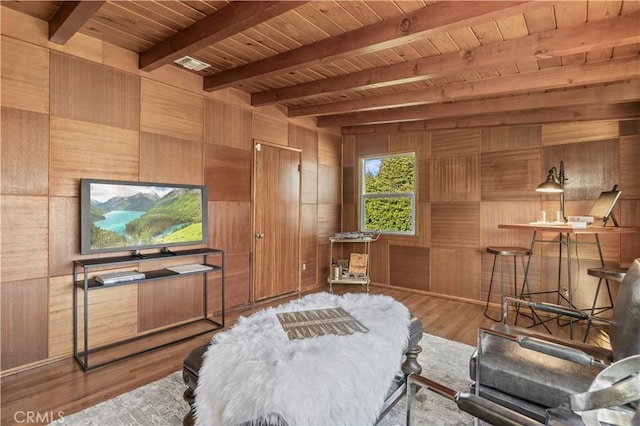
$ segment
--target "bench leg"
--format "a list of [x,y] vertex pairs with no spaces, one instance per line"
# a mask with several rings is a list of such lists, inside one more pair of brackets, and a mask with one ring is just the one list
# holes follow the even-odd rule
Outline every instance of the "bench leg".
[[188,387],[183,394],[183,398],[189,405],[190,409],[185,415],[183,419],[183,426],[194,426],[194,406],[193,406],[195,399],[194,393],[192,389]]
[[422,349],[419,345],[415,345],[415,346],[406,352],[406,358],[402,365],[402,370],[406,377],[410,374],[415,373],[418,375],[422,372],[422,368],[417,360],[418,356]]

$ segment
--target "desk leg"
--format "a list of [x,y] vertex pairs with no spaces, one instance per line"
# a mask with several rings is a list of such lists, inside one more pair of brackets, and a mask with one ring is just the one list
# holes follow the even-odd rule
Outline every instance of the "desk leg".
[[[534,254],[534,246],[537,241],[536,236],[538,232],[534,230],[530,246],[530,252],[524,272],[524,276],[519,298],[524,299],[532,300],[531,296],[535,294],[530,291],[528,280],[528,277],[531,260]],[[530,327],[532,327],[538,324],[542,324],[549,334],[552,334],[549,328],[547,327],[546,322],[541,319],[534,309],[530,307],[531,315],[525,314],[521,314],[524,316],[530,317],[533,323]],[[520,316],[520,304],[516,308],[516,314],[514,322],[514,325],[517,325],[519,314]]]
[[[572,286],[571,263],[571,244],[570,235],[568,232],[566,235],[567,259],[567,278],[568,280],[567,285],[567,289],[568,299],[564,297],[564,293],[562,296],[568,303],[569,307],[574,307],[572,301]],[[571,318],[569,321],[570,335],[570,339],[573,339],[573,321]]]

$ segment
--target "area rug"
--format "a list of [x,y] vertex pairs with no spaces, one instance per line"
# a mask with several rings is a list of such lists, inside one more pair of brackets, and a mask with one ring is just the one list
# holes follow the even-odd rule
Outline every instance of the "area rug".
[[[139,388],[61,419],[60,424],[76,426],[83,425],[117,426],[122,425],[135,425],[142,426],[153,425],[180,426],[184,415],[188,410],[188,404],[181,398],[185,388],[181,376],[181,372],[176,372],[162,379]],[[418,358],[423,368],[422,375],[456,390],[465,391],[469,389],[468,362],[474,348],[470,346],[425,334],[420,343],[423,349]],[[422,390],[416,395],[415,412],[417,425],[447,426],[452,425],[473,425],[472,417],[458,410],[455,404],[431,392]],[[406,399],[402,398],[396,405],[378,424],[382,426],[406,425]]]

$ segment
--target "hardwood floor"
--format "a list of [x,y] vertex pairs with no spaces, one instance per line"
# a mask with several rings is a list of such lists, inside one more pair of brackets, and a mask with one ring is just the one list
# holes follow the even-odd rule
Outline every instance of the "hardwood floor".
[[[31,415],[32,424],[47,423],[156,380],[182,368],[182,361],[193,348],[211,341],[212,332],[189,340],[87,372],[83,371],[74,359],[67,359],[4,377],[1,381],[1,425],[25,423],[27,416]],[[417,316],[421,318],[426,333],[474,346],[476,342],[476,331],[478,327],[489,327],[494,323],[483,315],[483,305],[464,302],[385,287],[371,286],[371,294],[387,294],[402,302]],[[244,311],[228,313],[226,320],[227,328],[234,324],[239,315],[247,316],[263,307],[283,303],[292,298],[283,298]],[[335,292],[360,291],[352,286],[335,286]],[[565,335],[567,329],[554,327],[554,334]],[[492,315],[497,315],[497,308],[493,308]]]

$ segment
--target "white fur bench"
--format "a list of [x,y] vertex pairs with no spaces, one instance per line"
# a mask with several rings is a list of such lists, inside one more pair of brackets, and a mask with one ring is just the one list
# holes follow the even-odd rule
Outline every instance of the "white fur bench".
[[[406,388],[406,377],[412,373],[418,373],[422,370],[416,359],[421,349],[418,343],[423,336],[422,322],[398,302],[387,296],[376,296],[361,294],[349,294],[342,296],[321,293],[308,296],[275,308],[268,308],[240,321],[229,331],[215,335],[211,345],[204,345],[196,348],[185,358],[183,366],[183,377],[187,387],[184,393],[184,399],[190,404],[191,410],[184,416],[184,425],[194,424],[194,415],[198,416],[198,423],[203,424],[221,422],[225,423],[230,420],[235,423],[250,422],[257,424],[276,424],[299,423],[294,415],[284,413],[292,407],[273,409],[274,404],[266,402],[257,403],[272,408],[262,413],[255,409],[252,418],[237,422],[238,417],[229,418],[230,413],[224,412],[225,419],[200,419],[200,416],[211,416],[217,410],[227,410],[230,405],[238,404],[227,401],[229,395],[220,395],[221,389],[228,389],[237,386],[241,388],[242,384],[228,379],[236,374],[240,383],[247,369],[255,368],[255,363],[264,357],[269,358],[271,354],[270,350],[252,358],[251,354],[241,354],[245,349],[238,349],[238,353],[234,355],[228,366],[220,366],[220,371],[204,373],[215,375],[209,380],[215,384],[206,387],[215,387],[217,391],[210,393],[198,387],[203,375],[202,368],[206,358],[227,357],[231,356],[226,350],[234,350],[233,340],[240,328],[258,329],[259,335],[247,340],[240,338],[248,347],[254,343],[260,346],[259,351],[264,351],[269,340],[282,340],[285,346],[288,339],[278,323],[274,324],[271,317],[275,318],[276,313],[335,306],[341,306],[371,331],[357,336],[323,336],[288,344],[296,345],[293,353],[299,355],[303,352],[301,348],[318,343],[317,339],[325,339],[331,341],[332,349],[321,351],[314,350],[313,356],[309,355],[309,359],[317,363],[329,362],[329,371],[336,369],[355,370],[362,368],[369,373],[360,375],[355,382],[349,379],[339,380],[343,384],[354,383],[356,388],[344,390],[353,394],[352,406],[357,399],[355,395],[364,390],[359,386],[365,383],[372,371],[376,369],[366,367],[367,358],[377,362],[376,353],[381,349],[373,339],[367,349],[357,349],[357,359],[348,359],[350,355],[335,351],[335,341],[340,342],[341,348],[362,339],[367,340],[376,338],[376,334],[381,333],[384,341],[393,340],[393,336],[385,336],[383,333],[400,334],[390,326],[389,322],[401,323],[406,331],[404,337],[400,337],[403,347],[397,365],[388,366],[387,371],[403,372],[390,378],[383,402],[380,406],[364,408],[373,414],[373,422],[384,415],[404,393]],[[243,391],[259,393],[262,391],[250,387],[233,391],[242,394]],[[299,371],[306,378],[300,383],[316,383],[308,377],[309,372]],[[243,401],[244,410],[249,414],[252,401]],[[282,359],[282,354],[274,354],[271,362]],[[318,384],[317,394],[321,394],[324,385]],[[307,366],[303,363],[291,367],[300,370],[300,365]],[[315,399],[309,403],[316,405],[321,402]],[[229,369],[237,371],[230,375],[226,374]],[[339,395],[339,391],[334,390],[330,394]],[[230,381],[226,386],[219,381]],[[284,336],[283,340],[278,335],[281,331]],[[247,400],[255,397],[247,394]],[[340,419],[349,423],[349,419]],[[216,358],[217,365],[221,358]],[[211,347],[211,353],[206,353]],[[342,374],[339,370],[335,374]]]

